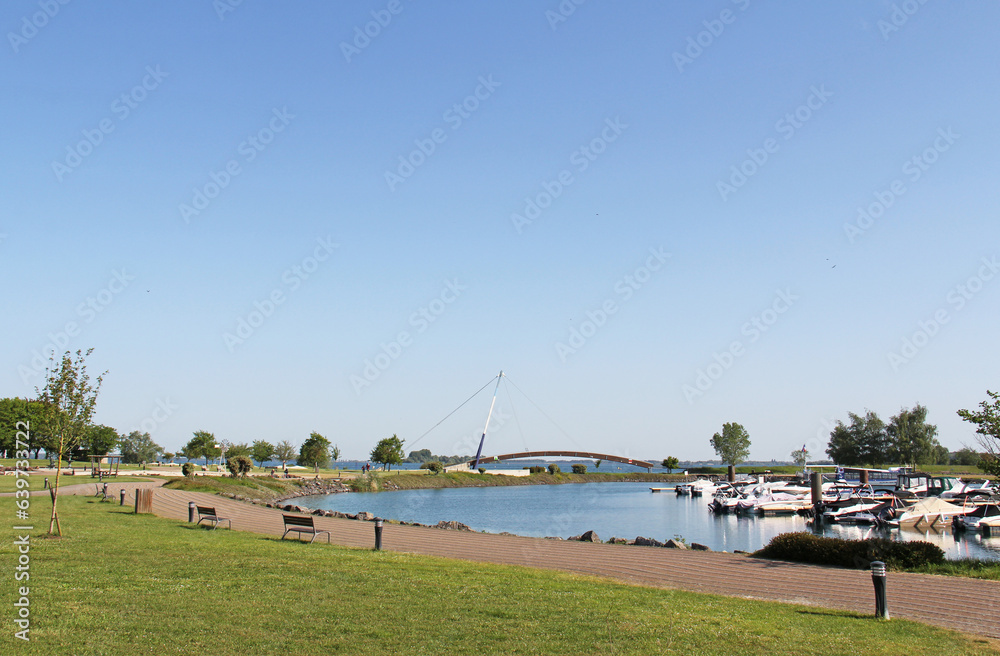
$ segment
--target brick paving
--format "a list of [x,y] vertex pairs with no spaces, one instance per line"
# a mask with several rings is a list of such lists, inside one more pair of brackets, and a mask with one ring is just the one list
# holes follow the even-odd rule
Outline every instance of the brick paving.
[[[736,554],[576,542],[385,524],[382,549],[473,561],[541,568],[609,578],[632,584],[798,604],[874,614],[874,594],[869,572],[750,558]],[[1000,619],[995,611],[1000,605],[1000,582],[954,577],[890,572],[888,580],[888,608],[892,618],[902,618],[1000,639]],[[205,493],[160,489],[154,492],[153,509],[157,515],[186,522],[189,502],[214,506],[221,516],[232,518],[233,530],[280,536],[283,531],[282,512]],[[316,516],[316,527],[331,531],[333,543],[349,547],[374,548],[374,530],[372,522]],[[158,487],[161,483],[110,483],[109,492],[118,500],[119,489],[126,488],[128,505],[133,503],[133,490],[138,487]],[[64,493],[93,495],[93,485],[64,487]]]

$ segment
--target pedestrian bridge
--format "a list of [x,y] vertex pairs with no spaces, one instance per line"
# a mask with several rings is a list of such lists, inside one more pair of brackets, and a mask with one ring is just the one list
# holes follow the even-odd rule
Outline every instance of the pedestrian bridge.
[[[623,463],[650,470],[657,465],[650,462],[614,455],[589,452],[571,451],[530,451],[479,457],[479,465],[514,459],[559,457],[582,458]],[[469,469],[477,466],[476,459],[467,462]]]

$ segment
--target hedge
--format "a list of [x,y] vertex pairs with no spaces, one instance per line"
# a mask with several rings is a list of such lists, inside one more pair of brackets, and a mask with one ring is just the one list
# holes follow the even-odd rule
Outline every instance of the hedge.
[[929,564],[939,564],[945,561],[944,552],[936,545],[923,541],[900,542],[883,538],[873,538],[862,540],[849,540],[817,536],[811,533],[800,532],[779,534],[767,546],[753,553],[754,557],[860,569],[868,569],[872,561],[882,561],[891,569],[907,569]]

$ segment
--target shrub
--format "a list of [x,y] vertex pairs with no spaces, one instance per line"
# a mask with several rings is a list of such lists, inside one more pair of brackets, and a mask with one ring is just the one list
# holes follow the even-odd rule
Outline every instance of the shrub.
[[481,467],[477,469],[480,474],[484,474],[486,473],[486,469],[482,467]]
[[572,472],[575,474],[587,474],[587,469],[586,465],[582,464],[572,464]]
[[441,473],[444,469],[443,464],[439,461],[428,461],[421,464],[421,469],[426,469],[435,474]]
[[249,457],[241,455],[232,457],[226,459],[226,466],[233,478],[243,478],[252,471],[253,464]]
[[546,471],[545,467],[541,466],[532,466],[528,468],[530,474],[542,473]]
[[556,474],[561,473],[561,469],[560,468],[557,464],[553,463],[548,466],[548,470],[552,475]]
[[874,538],[863,540],[850,540],[822,537],[803,532],[779,534],[768,545],[753,554],[755,557],[784,560],[859,569],[867,569],[872,561],[883,561],[890,569],[908,569],[930,564],[944,563],[944,552],[934,544],[921,541],[899,542],[882,538]]
[[182,473],[185,477],[189,477],[193,475],[196,468],[195,463],[187,462],[182,465],[182,470],[181,468]]

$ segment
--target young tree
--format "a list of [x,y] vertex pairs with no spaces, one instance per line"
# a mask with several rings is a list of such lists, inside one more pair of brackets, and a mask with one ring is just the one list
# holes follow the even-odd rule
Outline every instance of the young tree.
[[665,469],[671,470],[679,468],[679,459],[673,456],[671,456],[664,459],[661,464]]
[[976,425],[977,441],[983,452],[983,456],[977,466],[982,470],[995,476],[1000,476],[1000,394],[987,390],[987,394],[993,401],[985,400],[981,402],[979,411],[959,410],[958,415],[964,420]]
[[885,462],[888,443],[885,424],[875,412],[868,410],[863,417],[854,413],[847,413],[851,422],[849,427],[839,420],[831,435],[826,452],[836,463],[848,466],[862,466],[868,464],[873,465]]
[[163,452],[162,447],[155,443],[148,432],[131,431],[128,435],[121,438],[120,447],[122,458],[122,462],[128,464],[136,464],[146,462],[152,462],[156,460],[159,453]]
[[209,460],[220,457],[222,452],[220,447],[216,446],[217,442],[214,435],[206,431],[195,431],[192,438],[187,444],[184,449],[184,455],[191,460],[202,457],[206,458],[206,465]]
[[165,452],[161,455],[165,461],[169,463],[173,460],[176,455],[175,453],[169,452]]
[[258,466],[263,467],[264,462],[271,459],[275,452],[275,446],[272,444],[264,440],[257,440],[252,444],[250,456],[260,464]]
[[388,472],[393,464],[400,465],[403,460],[403,442],[394,433],[393,437],[381,439],[373,449],[370,455],[371,460],[377,463],[381,463]]
[[799,467],[804,468],[810,456],[804,445],[802,449],[791,452],[791,460]]
[[318,473],[318,467],[325,467],[329,463],[331,442],[316,431],[312,431],[308,439],[301,446],[298,458],[298,464],[305,466],[314,466],[314,473]]
[[735,465],[744,460],[749,456],[750,439],[747,430],[741,425],[735,422],[724,424],[722,433],[715,433],[711,440],[711,444],[724,465]]
[[[65,352],[57,368],[54,362],[46,371],[44,389],[37,390],[42,406],[42,422],[47,432],[55,441],[55,452],[60,461],[65,453],[77,447],[87,432],[105,372],[98,376],[92,384],[86,368],[86,358],[92,354],[92,347],[84,353],[79,349],[73,358],[69,351]],[[52,505],[49,534],[61,536],[57,507],[61,468],[57,468],[54,486],[51,491]]]
[[903,408],[896,416],[891,418],[886,430],[887,439],[891,456],[900,464],[935,464],[939,457],[940,445],[936,438],[937,426],[926,423],[927,408],[918,404],[912,409]]
[[287,462],[295,458],[296,456],[296,451],[294,446],[286,440],[284,440],[277,443],[273,456],[282,462],[282,467],[284,468]]

